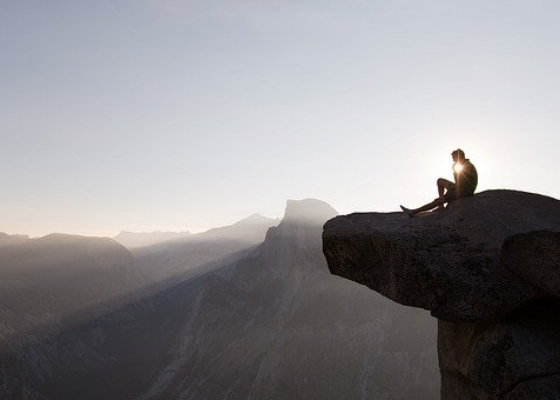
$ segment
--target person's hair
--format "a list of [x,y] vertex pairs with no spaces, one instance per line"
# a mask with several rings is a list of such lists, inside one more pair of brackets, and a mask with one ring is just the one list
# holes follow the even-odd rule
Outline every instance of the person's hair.
[[465,159],[465,155],[464,151],[459,148],[459,149],[454,150],[451,154],[454,159],[456,158],[461,160]]

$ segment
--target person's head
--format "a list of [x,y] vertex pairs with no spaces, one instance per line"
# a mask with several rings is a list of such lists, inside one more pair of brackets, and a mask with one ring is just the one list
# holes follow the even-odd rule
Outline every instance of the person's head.
[[454,162],[463,162],[465,159],[465,153],[460,149],[455,149],[451,154]]

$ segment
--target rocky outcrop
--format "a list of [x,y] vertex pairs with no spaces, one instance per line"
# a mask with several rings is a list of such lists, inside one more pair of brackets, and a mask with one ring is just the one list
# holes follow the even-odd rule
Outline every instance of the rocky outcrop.
[[443,399],[558,399],[560,373],[560,324],[557,317],[560,305],[560,201],[548,197],[515,191],[498,190],[485,192],[452,203],[445,211],[409,218],[401,213],[365,213],[340,216],[329,221],[324,226],[323,249],[331,272],[367,286],[401,304],[428,309],[439,321],[438,343]]

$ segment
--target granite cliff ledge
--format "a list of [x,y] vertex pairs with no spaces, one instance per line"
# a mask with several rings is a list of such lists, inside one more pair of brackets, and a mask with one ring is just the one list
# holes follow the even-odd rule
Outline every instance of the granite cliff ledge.
[[441,378],[441,400],[539,400],[560,398],[560,318],[560,237],[560,201],[542,195],[506,190],[492,190],[454,202],[444,211],[409,218],[402,213],[359,213],[333,218],[324,225],[323,251],[331,272],[364,285],[401,304],[428,309],[438,320],[438,349]]
[[[527,256],[529,260],[522,261],[519,254],[524,251],[522,241],[542,242],[542,246],[553,248],[558,239],[553,232],[560,232],[560,201],[549,197],[516,191],[493,190],[454,202],[444,211],[409,218],[402,213],[358,213],[335,217],[324,225],[323,248],[331,273],[338,275],[365,285],[399,303],[430,310],[433,316],[441,320],[477,322],[497,320],[528,301],[557,294],[560,287],[560,274],[554,270],[551,254],[537,250]],[[528,277],[527,262],[548,263],[538,276]],[[509,245],[503,246],[507,238]],[[516,239],[515,235],[525,234]],[[556,250],[556,263],[559,256]]]

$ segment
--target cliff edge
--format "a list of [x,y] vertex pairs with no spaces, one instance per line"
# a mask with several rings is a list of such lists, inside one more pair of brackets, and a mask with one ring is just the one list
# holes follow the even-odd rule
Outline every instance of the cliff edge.
[[492,190],[453,202],[446,210],[409,218],[402,213],[359,213],[337,217],[324,224],[323,249],[331,273],[350,279],[366,286],[401,304],[428,309],[439,321],[438,345],[442,386],[442,399],[560,399],[560,322],[554,317],[560,310],[560,201],[546,196],[509,190]]

